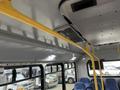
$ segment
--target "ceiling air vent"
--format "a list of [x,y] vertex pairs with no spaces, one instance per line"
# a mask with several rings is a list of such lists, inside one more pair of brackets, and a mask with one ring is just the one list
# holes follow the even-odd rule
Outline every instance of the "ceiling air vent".
[[95,0],[83,0],[72,4],[71,5],[73,12],[74,12],[87,8],[97,5],[97,1]]
[[81,42],[82,41],[81,37],[77,34],[77,32],[70,28],[66,28],[66,29],[59,31],[58,32],[72,40],[72,41],[77,42]]

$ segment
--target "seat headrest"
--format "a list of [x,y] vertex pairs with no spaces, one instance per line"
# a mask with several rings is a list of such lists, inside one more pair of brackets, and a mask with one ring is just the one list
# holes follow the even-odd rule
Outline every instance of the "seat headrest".
[[82,78],[78,81],[86,83],[90,83],[90,80],[87,78]]
[[105,86],[106,90],[119,90],[118,85],[115,79],[106,79],[105,82]]
[[75,82],[74,90],[85,90],[85,85],[83,83],[79,82],[77,82],[76,84]]

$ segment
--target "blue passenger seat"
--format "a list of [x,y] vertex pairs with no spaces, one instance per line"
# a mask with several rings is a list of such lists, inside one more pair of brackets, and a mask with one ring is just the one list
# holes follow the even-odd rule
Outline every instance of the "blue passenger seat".
[[106,79],[105,82],[105,90],[119,90],[118,85],[115,79]]
[[94,83],[90,82],[92,83],[85,89],[88,90],[95,90],[94,87]]
[[75,83],[74,90],[86,90],[85,87],[86,86],[82,83],[80,82],[76,82],[78,83]]
[[90,79],[86,78],[82,78],[78,81],[83,83],[84,83],[84,84],[86,88],[90,86],[91,82]]
[[119,90],[120,90],[120,80],[118,80],[118,84]]
[[[97,78],[98,88],[98,90],[102,90],[102,86],[101,79],[99,78]],[[94,84],[93,85],[94,90],[95,90],[94,81],[94,79],[93,79],[90,81]]]

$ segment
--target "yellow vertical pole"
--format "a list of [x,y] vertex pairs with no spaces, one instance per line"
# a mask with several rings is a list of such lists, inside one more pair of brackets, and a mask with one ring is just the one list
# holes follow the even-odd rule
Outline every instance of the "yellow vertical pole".
[[94,78],[95,89],[98,90],[98,86],[97,77],[95,69],[95,64],[94,60],[95,62],[94,58],[95,57],[91,58],[92,60],[92,66],[93,70]]
[[94,58],[93,55],[92,55],[78,44],[74,42],[69,39],[66,38],[58,33],[43,25],[39,23],[24,15],[12,7],[11,2],[11,0],[0,0],[0,13],[8,16],[14,19],[26,24],[31,26],[37,29],[48,33],[52,35],[57,38],[61,39],[79,48],[80,49],[89,56],[92,62],[93,67],[94,81],[95,85],[95,89],[98,90],[98,86],[96,77],[95,68]]
[[95,52],[93,46],[92,48],[92,52],[94,56],[98,62],[100,71],[100,77],[102,86],[102,90],[106,90],[104,88],[104,84],[103,75],[101,67],[100,60],[99,58],[95,56]]
[[101,68],[100,60],[98,60],[100,72],[101,83],[102,85],[102,90],[104,90],[104,85],[103,74]]
[[117,47],[117,52],[120,53],[120,44],[118,44]]
[[[92,64],[93,72],[93,73],[95,77],[94,78],[94,82],[95,86],[99,87],[98,86],[98,84],[96,76],[98,75],[96,75],[95,66],[95,61],[94,63],[95,60],[93,52],[91,55],[93,56]],[[85,50],[89,52],[90,53],[91,53],[90,46],[87,42],[85,45]]]

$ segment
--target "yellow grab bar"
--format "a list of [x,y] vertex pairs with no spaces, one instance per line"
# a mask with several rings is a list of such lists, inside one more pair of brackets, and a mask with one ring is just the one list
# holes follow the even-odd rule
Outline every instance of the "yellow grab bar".
[[106,90],[104,88],[104,83],[103,76],[101,68],[100,59],[94,54],[95,52],[93,46],[91,52],[90,50],[90,46],[87,42],[86,44],[86,49],[89,53],[90,51],[94,57],[94,59],[95,57],[98,62],[99,67],[100,71],[100,77],[102,86],[102,90]]
[[100,71],[100,77],[102,86],[102,90],[105,90],[104,86],[103,73],[102,72],[100,60],[95,54],[94,48],[92,48],[92,52],[94,57],[95,57],[98,62],[99,67]]
[[102,86],[102,90],[105,90],[104,85],[103,75],[101,67],[100,60],[98,57],[94,56],[97,60],[99,65],[100,73],[101,82]]
[[77,47],[87,54],[91,59],[93,67],[94,77],[95,89],[98,90],[98,86],[96,77],[95,68],[94,58],[93,55],[92,55],[78,44],[66,38],[58,33],[43,25],[39,23],[24,15],[18,11],[14,8],[13,8],[11,4],[11,0],[0,0],[0,13],[8,16],[14,19],[26,24],[31,26],[37,29],[48,33],[52,35],[57,38],[61,39]]

